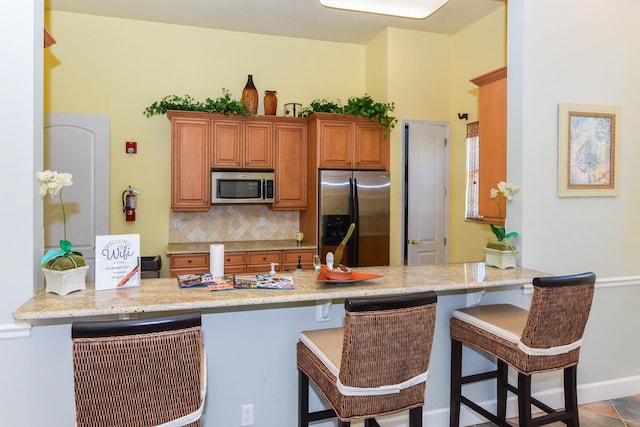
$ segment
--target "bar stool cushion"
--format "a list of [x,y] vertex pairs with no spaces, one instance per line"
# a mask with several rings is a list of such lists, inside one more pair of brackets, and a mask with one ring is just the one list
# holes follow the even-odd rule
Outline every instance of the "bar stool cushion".
[[529,311],[513,305],[507,304],[494,304],[496,305],[480,306],[459,309],[454,311],[452,315],[461,320],[483,329],[502,338],[515,343],[519,342],[526,323]]
[[330,371],[334,376],[338,377],[339,373],[342,353],[342,347],[344,328],[332,328],[319,330],[305,331],[301,333],[299,338],[322,362]]

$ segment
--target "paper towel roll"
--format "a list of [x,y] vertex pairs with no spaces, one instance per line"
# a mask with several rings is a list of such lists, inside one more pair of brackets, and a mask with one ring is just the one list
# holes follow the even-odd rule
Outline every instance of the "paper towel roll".
[[210,244],[210,271],[214,277],[219,277],[224,276],[224,244]]

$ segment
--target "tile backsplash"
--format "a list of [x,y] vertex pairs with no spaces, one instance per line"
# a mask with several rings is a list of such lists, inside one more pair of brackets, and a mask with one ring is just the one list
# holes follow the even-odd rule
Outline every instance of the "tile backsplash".
[[[221,206],[212,206],[208,212],[171,212],[169,227],[169,243],[261,240],[279,240],[294,239],[299,227],[299,211],[272,211],[265,205],[223,205]],[[264,226],[260,226],[260,218],[264,218]],[[175,228],[176,223],[179,223],[179,227]]]

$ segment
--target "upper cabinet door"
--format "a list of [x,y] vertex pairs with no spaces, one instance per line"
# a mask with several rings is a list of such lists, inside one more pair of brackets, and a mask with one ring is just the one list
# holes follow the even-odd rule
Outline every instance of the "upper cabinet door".
[[211,154],[211,167],[216,168],[237,168],[242,167],[242,122],[239,120],[212,120],[212,127],[213,131]]
[[276,154],[275,182],[276,186],[275,191],[276,200],[271,209],[276,210],[298,210],[307,208],[307,123],[274,123]]
[[387,142],[384,136],[384,131],[379,123],[367,120],[356,122],[355,129],[354,156],[354,169],[363,169],[374,170],[387,169],[387,155],[386,150]]
[[174,211],[208,211],[210,207],[210,184],[209,151],[209,140],[210,134],[209,121],[206,117],[202,119],[192,118],[171,118],[172,130],[171,146],[172,166],[171,206]]
[[244,163],[242,167],[256,169],[274,169],[273,152],[273,130],[271,122],[249,121],[244,121],[244,145]]
[[351,121],[325,120],[318,121],[319,133],[319,167],[333,169],[353,169],[353,157],[354,123]]

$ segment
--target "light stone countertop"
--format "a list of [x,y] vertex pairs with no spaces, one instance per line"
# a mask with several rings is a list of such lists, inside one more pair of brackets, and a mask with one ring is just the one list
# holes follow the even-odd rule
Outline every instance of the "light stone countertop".
[[107,316],[182,310],[199,310],[248,307],[275,304],[285,304],[320,301],[353,297],[400,294],[431,290],[443,293],[459,290],[481,290],[485,288],[530,284],[534,277],[548,276],[548,274],[521,267],[503,270],[492,267],[485,267],[484,263],[462,263],[428,266],[371,267],[355,269],[359,272],[379,274],[383,277],[352,283],[333,283],[317,282],[315,273],[311,271],[287,274],[293,278],[295,290],[239,289],[212,292],[205,288],[191,288],[179,289],[176,278],[143,279],[140,287],[96,291],[92,282],[87,284],[87,289],[62,296],[40,290],[29,300],[13,313],[14,319],[23,321],[65,319],[69,321],[79,318],[98,316]]
[[169,243],[167,249],[167,255],[172,255],[190,253],[209,253],[211,244],[223,244],[226,252],[260,251],[277,250],[294,250],[299,249],[304,250],[311,249],[316,250],[316,245],[303,241],[299,246],[294,238],[289,240],[265,240],[243,241],[198,242],[174,243]]

